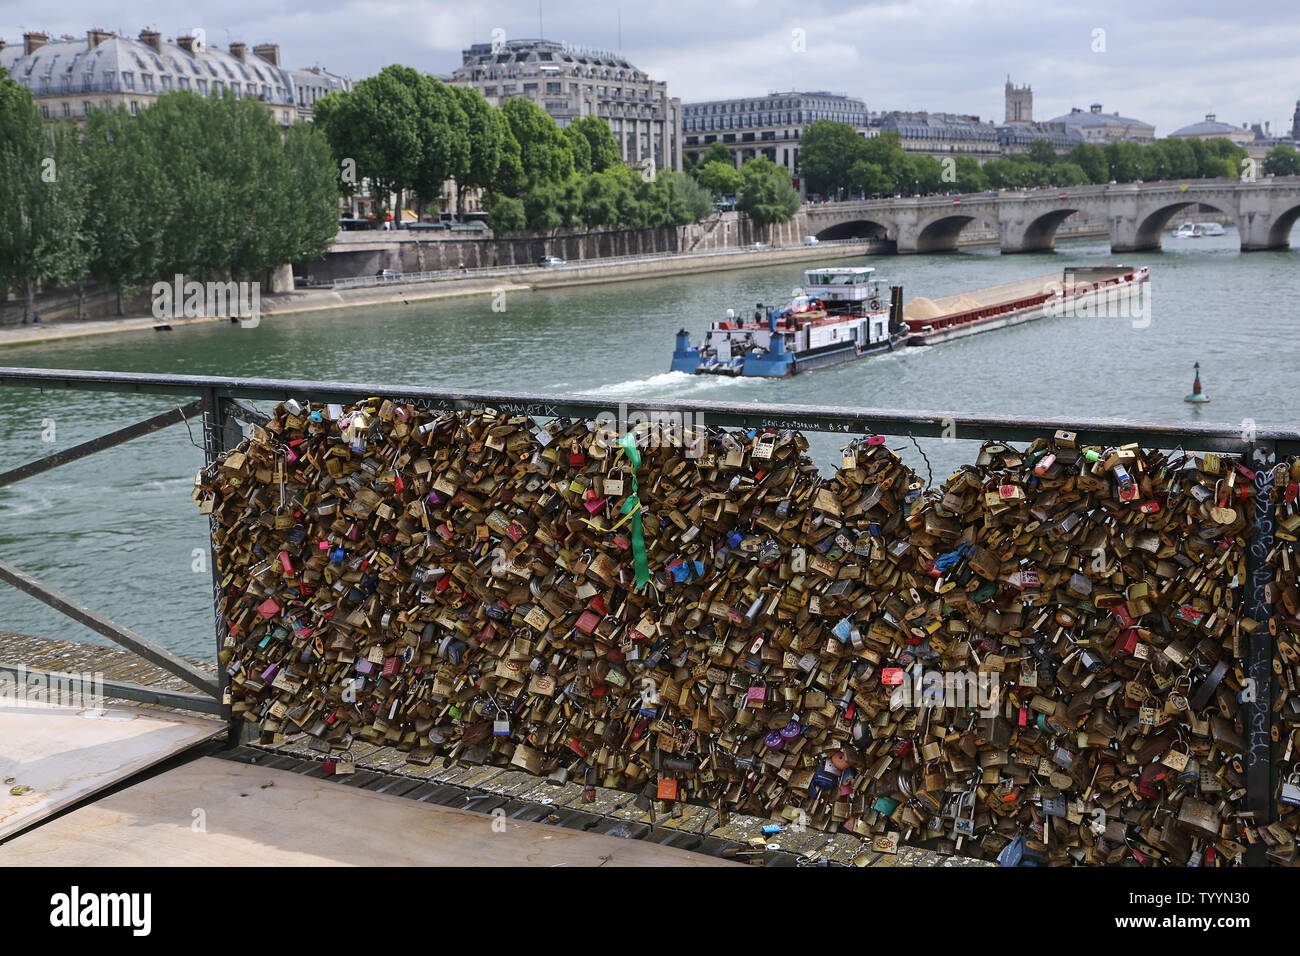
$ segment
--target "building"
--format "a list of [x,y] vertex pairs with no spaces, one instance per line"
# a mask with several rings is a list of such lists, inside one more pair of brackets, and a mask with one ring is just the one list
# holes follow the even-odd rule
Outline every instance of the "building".
[[0,66],[32,94],[46,119],[83,119],[94,109],[127,108],[133,115],[155,102],[159,96],[173,90],[187,90],[206,96],[221,96],[228,89],[237,97],[252,98],[266,105],[282,128],[311,117],[315,100],[329,92],[350,90],[351,81],[319,69],[288,70],[281,67],[279,45],[265,42],[250,49],[243,42],[232,42],[224,52],[191,35],[164,41],[160,33],[146,28],[134,39],[94,28],[83,38],[64,36],[53,39],[42,33],[26,32],[21,49],[0,41]]
[[1207,139],[1225,138],[1240,146],[1247,147],[1255,143],[1256,133],[1244,124],[1240,127],[1218,121],[1215,113],[1206,114],[1204,120],[1180,128],[1169,134],[1169,138],[1209,140]]
[[1075,107],[1070,113],[1048,120],[1052,124],[1062,124],[1079,132],[1084,142],[1100,144],[1124,141],[1149,143],[1155,140],[1155,126],[1139,120],[1121,116],[1117,112],[1110,114],[1103,113],[1101,104],[1093,103],[1087,112]]
[[537,103],[562,127],[582,116],[597,116],[608,121],[624,162],[650,165],[654,168],[681,170],[681,102],[669,96],[665,82],[652,80],[618,54],[588,50],[540,38],[475,44],[463,52],[463,64],[452,73],[451,82],[478,90],[490,104],[498,106],[508,99],[522,97]]
[[1028,85],[1017,87],[1012,84],[1009,74],[1005,86],[1005,123],[1009,124],[1032,123],[1032,88]]
[[960,155],[966,155],[981,161],[1000,156],[998,129],[991,123],[980,122],[979,116],[945,113],[891,111],[880,116],[877,122],[879,132],[895,131],[905,152],[929,155],[938,159]]
[[1293,124],[1291,130],[1291,138],[1293,141],[1300,142],[1300,100],[1297,100],[1296,107],[1293,117]]
[[876,134],[870,127],[868,111],[863,101],[837,93],[817,91],[771,93],[766,96],[692,103],[683,105],[684,155],[697,162],[712,143],[719,142],[728,148],[737,168],[746,160],[762,155],[785,168],[796,177],[800,137],[804,128],[811,123],[822,119],[848,124],[865,137]]
[[1058,155],[1065,155],[1078,144],[1084,142],[1084,137],[1079,130],[1060,123],[1048,123],[1016,122],[997,126],[996,130],[1001,156],[1008,156],[1028,153],[1033,142],[1037,140],[1047,140]]

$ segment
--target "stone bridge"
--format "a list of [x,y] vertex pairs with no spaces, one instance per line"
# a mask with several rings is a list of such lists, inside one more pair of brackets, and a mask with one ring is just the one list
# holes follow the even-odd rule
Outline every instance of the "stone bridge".
[[898,254],[953,250],[961,230],[976,221],[998,232],[1002,253],[1051,250],[1058,226],[1074,212],[1108,225],[1113,252],[1129,252],[1160,248],[1162,231],[1175,212],[1198,202],[1214,208],[1235,220],[1243,251],[1287,248],[1292,227],[1300,216],[1300,177],[1279,177],[1253,182],[1219,179],[999,191],[995,193],[840,202],[808,206],[803,210],[809,233],[823,239],[875,236],[894,241]]

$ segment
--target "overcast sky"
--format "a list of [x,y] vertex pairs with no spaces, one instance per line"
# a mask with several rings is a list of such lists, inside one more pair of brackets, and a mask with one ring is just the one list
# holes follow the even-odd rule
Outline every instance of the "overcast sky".
[[278,41],[285,66],[322,66],[359,80],[394,61],[445,74],[459,65],[461,49],[501,28],[507,38],[544,37],[590,47],[620,50],[632,64],[667,82],[671,95],[692,100],[760,94],[779,89],[828,89],[861,97],[871,110],[910,109],[972,113],[1001,122],[1005,76],[1034,87],[1034,118],[1043,120],[1098,101],[1106,110],[1154,123],[1160,136],[1211,113],[1235,125],[1266,120],[1288,131],[1300,88],[1300,7],[1295,0],[1256,0],[1250,4],[1203,0],[910,0],[852,3],[835,0],[722,0],[653,2],[556,0],[415,3],[404,0],[236,0],[116,1],[62,0],[56,4],[0,2],[0,36],[14,44],[27,29],[81,35],[94,25],[135,35],[148,24],[170,38],[202,26],[210,43]]

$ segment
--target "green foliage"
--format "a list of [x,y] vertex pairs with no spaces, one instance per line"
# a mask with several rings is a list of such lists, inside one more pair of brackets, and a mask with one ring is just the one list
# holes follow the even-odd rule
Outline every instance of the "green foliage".
[[554,121],[540,106],[526,99],[516,98],[506,101],[501,108],[515,140],[519,145],[525,188],[529,190],[566,180],[574,171],[573,155],[565,138]]
[[956,156],[954,160],[955,184],[958,191],[968,193],[985,191],[989,186],[988,181],[978,161],[968,156]]
[[823,195],[833,195],[853,185],[851,171],[856,163],[867,162],[864,155],[866,141],[848,124],[822,119],[809,124],[801,136],[799,154],[799,170],[808,190]]
[[737,208],[746,213],[755,224],[762,226],[789,220],[797,213],[799,206],[799,195],[791,184],[787,171],[764,157],[747,160],[742,168],[743,180]]
[[1094,184],[1104,184],[1110,179],[1110,170],[1105,148],[1099,144],[1089,143],[1079,143],[1074,146],[1065,158],[1067,162],[1074,164],[1083,170],[1089,181]]
[[1300,174],[1300,153],[1295,148],[1284,145],[1279,145],[1270,150],[1266,155],[1263,166],[1264,172],[1270,175],[1279,176],[1288,176]]
[[566,142],[573,156],[574,171],[581,175],[586,175],[592,173],[592,153],[590,144],[582,132],[571,125],[564,128],[562,132]]
[[698,164],[700,169],[712,162],[720,162],[735,167],[735,162],[730,151],[723,143],[716,141],[709,145],[700,159]]
[[1029,159],[1033,162],[1046,166],[1054,165],[1058,159],[1056,152],[1049,140],[1042,139],[1036,139],[1031,142],[1027,155]]
[[731,164],[715,161],[711,161],[699,167],[696,176],[696,180],[700,186],[707,190],[715,196],[734,195],[739,191],[743,182],[743,174]]
[[657,175],[652,192],[657,207],[665,211],[666,225],[681,225],[702,220],[713,212],[713,200],[710,191],[683,172],[664,170]]
[[617,142],[606,120],[595,116],[586,116],[573,120],[565,130],[566,134],[572,131],[574,135],[580,135],[587,141],[590,157],[590,171],[601,172],[620,163],[620,155]]
[[484,199],[488,209],[488,226],[495,233],[501,234],[521,231],[528,227],[523,204],[519,199],[508,196],[497,196]]

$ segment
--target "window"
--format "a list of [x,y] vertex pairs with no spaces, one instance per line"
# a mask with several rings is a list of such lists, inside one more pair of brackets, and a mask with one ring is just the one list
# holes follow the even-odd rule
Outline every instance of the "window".
[[122,74],[123,83],[126,90],[135,90],[135,80],[133,72],[125,71]]
[[71,116],[70,104],[66,101],[61,104],[62,106],[62,115],[66,118]]
[[130,101],[130,112],[132,116],[138,115],[138,101]]
[[552,95],[561,94],[563,91],[563,84],[559,82],[547,82],[546,85],[545,92]]
[[179,89],[184,90],[190,90],[190,78],[182,76],[178,78]]
[[43,118],[47,120],[50,118],[49,109],[50,108],[46,105],[41,106]]
[[141,80],[142,78],[143,89],[149,92],[153,92],[155,88],[153,74],[142,74]]
[[83,101],[83,115],[89,116],[92,108],[91,101]]
[[161,78],[163,91],[170,91],[172,88],[172,79],[170,75],[163,75]]
[[204,78],[199,78],[197,81],[197,89],[199,93],[206,96],[208,91],[208,81]]

